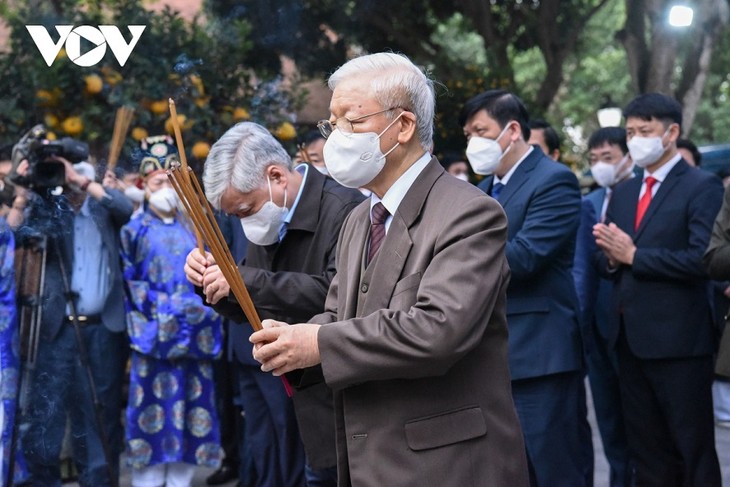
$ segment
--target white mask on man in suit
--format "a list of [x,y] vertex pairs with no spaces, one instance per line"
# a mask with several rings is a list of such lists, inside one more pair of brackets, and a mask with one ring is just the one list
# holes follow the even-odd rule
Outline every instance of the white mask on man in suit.
[[469,141],[466,151],[466,155],[474,172],[480,175],[491,175],[495,171],[503,157],[508,153],[512,146],[511,143],[504,152],[498,142],[506,132],[509,126],[509,122],[501,132],[496,139],[492,139],[476,136],[472,136]]
[[593,178],[598,185],[604,188],[608,188],[613,186],[626,177],[633,169],[633,162],[626,156],[616,164],[609,163],[604,161],[598,161],[591,166],[591,173]]
[[660,158],[665,151],[665,147],[663,141],[664,137],[670,132],[668,128],[662,136],[645,137],[637,136],[633,136],[627,143],[630,155],[638,167],[645,168],[653,164]]
[[330,176],[341,185],[350,188],[357,188],[367,185],[380,173],[385,164],[387,156],[399,146],[398,142],[384,154],[380,148],[380,137],[402,116],[402,112],[379,134],[374,132],[358,133],[346,133],[340,130],[334,130],[328,137],[323,150],[324,161]]
[[243,231],[247,239],[254,244],[262,246],[270,245],[279,241],[279,231],[284,218],[288,212],[287,203],[287,193],[285,189],[284,194],[284,204],[281,208],[273,202],[273,195],[271,187],[271,179],[267,178],[270,199],[253,215],[240,219]]

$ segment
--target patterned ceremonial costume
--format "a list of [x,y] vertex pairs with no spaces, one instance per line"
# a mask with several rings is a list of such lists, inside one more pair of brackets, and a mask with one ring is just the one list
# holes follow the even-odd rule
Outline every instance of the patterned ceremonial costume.
[[132,349],[129,400],[127,411],[127,450],[130,465],[135,468],[177,462],[217,468],[224,454],[220,446],[218,421],[215,408],[211,360],[219,355],[222,345],[221,321],[213,310],[205,306],[185,277],[183,270],[186,255],[195,245],[195,239],[189,230],[177,219],[162,220],[149,210],[130,221],[122,230],[122,254],[125,278],[129,291],[126,299],[127,325]]
[[18,341],[17,314],[15,295],[14,250],[14,235],[4,220],[0,218],[0,456],[1,462],[0,466],[1,482],[6,482],[11,454],[11,445],[16,407],[16,391],[18,383],[19,359],[19,346]]

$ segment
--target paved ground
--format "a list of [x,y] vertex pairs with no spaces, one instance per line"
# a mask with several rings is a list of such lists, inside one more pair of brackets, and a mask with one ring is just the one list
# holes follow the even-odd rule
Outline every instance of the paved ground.
[[[595,417],[593,413],[592,400],[589,395],[589,419],[593,432],[593,437],[595,457],[595,487],[608,487],[608,466],[603,455],[603,450],[595,421]],[[723,481],[723,485],[730,487],[730,428],[716,428],[716,446],[722,469]],[[213,471],[201,468],[197,471],[193,482],[192,487],[202,487],[206,485],[205,478]],[[120,487],[128,487],[131,485],[129,468],[124,468],[121,476]],[[235,482],[230,482],[224,487],[235,487]],[[66,484],[69,486],[76,486],[79,484]]]

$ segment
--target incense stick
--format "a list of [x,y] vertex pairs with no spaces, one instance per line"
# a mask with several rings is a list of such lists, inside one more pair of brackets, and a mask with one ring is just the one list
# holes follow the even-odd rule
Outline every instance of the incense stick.
[[135,110],[125,106],[117,108],[109,153],[107,160],[107,170],[113,170],[117,164],[118,158],[125,141],[127,132]]

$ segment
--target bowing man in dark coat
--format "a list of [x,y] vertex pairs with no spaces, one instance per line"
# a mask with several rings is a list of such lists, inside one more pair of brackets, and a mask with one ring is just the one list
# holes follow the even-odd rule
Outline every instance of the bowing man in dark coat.
[[[323,310],[328,288],[335,273],[335,247],[341,225],[348,213],[364,198],[358,190],[345,188],[306,164],[293,167],[290,157],[264,127],[251,123],[242,123],[233,127],[214,144],[205,164],[203,180],[207,197],[213,206],[241,219],[243,230],[249,242],[246,258],[239,270],[261,318],[304,322]],[[298,450],[297,425],[291,417],[291,401],[286,397],[280,380],[262,372],[251,360],[250,328],[236,327],[231,333],[234,351],[240,362],[242,396],[246,413],[247,438],[254,452],[259,485],[274,486],[304,485]],[[323,383],[296,392],[293,397],[293,407],[306,456],[306,478],[309,485],[334,485],[336,481],[335,429],[331,390]],[[203,288],[209,302],[225,316],[239,322],[246,320],[217,266],[205,266],[205,260],[196,249],[188,256],[187,277],[195,284]]]

